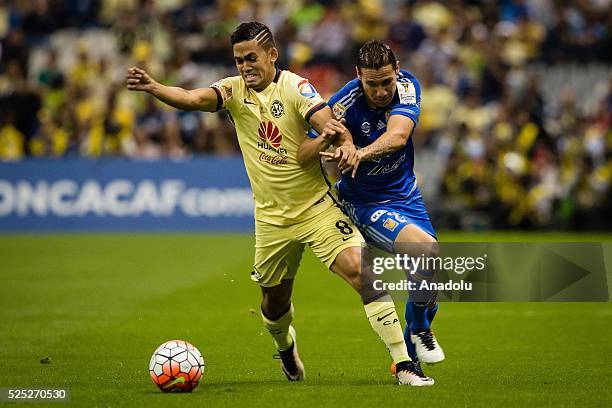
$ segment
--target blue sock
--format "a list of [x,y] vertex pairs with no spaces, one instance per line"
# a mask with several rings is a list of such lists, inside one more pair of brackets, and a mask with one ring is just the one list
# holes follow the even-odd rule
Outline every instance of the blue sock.
[[424,330],[429,329],[430,325],[428,320],[427,315],[428,308],[426,303],[407,302],[407,308],[411,309],[411,319],[410,329],[413,333]]
[[438,310],[439,306],[440,305],[436,302],[434,306],[432,307],[428,307],[427,312],[427,318],[430,326]]
[[[406,305],[407,310],[410,309],[411,320],[409,325],[410,329],[413,333],[429,329],[430,325],[430,320],[428,314],[428,304],[433,295],[429,290],[416,290],[415,292],[410,294],[410,295],[414,301],[408,301]],[[411,273],[407,275],[408,280],[415,283],[415,287],[420,287],[420,284],[424,281],[431,281],[434,273],[424,269],[420,269],[415,273]]]
[[406,325],[404,331],[404,337],[409,357],[414,361],[417,361],[416,349],[414,344],[412,342],[410,336],[410,328],[413,320],[412,315],[412,308],[409,306],[410,302],[406,303],[405,313]]

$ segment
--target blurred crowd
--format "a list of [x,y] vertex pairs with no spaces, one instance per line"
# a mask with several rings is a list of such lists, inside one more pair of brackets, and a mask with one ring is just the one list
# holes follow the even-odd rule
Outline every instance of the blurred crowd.
[[[393,47],[402,67],[413,72],[421,82],[423,96],[421,121],[414,136],[418,151],[435,151],[435,165],[427,167],[438,174],[437,198],[429,203],[443,227],[497,227],[610,228],[610,182],[612,174],[610,121],[612,117],[611,35],[612,19],[609,0],[398,1],[394,0],[328,1],[258,0],[0,0],[0,160],[6,161],[32,157],[127,157],[139,159],[173,158],[182,159],[205,153],[224,155],[239,154],[233,128],[223,113],[182,112],[166,107],[145,94],[126,91],[124,84],[126,68],[133,64],[145,67],[161,82],[190,88],[207,85],[224,76],[236,75],[228,36],[240,21],[258,20],[267,24],[275,34],[281,57],[278,65],[308,77],[324,97],[328,97],[354,75],[354,56],[361,44],[372,37],[384,40]],[[560,88],[547,93],[543,87],[553,67],[602,65],[607,73],[596,83],[565,81]]]

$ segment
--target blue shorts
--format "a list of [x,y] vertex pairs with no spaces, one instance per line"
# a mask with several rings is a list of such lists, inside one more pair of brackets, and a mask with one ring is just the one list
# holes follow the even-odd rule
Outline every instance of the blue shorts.
[[406,225],[413,224],[436,239],[435,231],[424,204],[420,191],[416,188],[408,198],[401,200],[388,201],[380,203],[370,203],[362,205],[354,205],[345,201],[340,202],[342,209],[353,221],[365,237],[366,241],[388,252],[393,252],[393,245],[399,233]]

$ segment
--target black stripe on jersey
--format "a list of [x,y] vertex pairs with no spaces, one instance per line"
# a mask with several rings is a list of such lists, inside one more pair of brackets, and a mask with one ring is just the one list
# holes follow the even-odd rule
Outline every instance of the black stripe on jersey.
[[323,101],[309,110],[305,116],[305,120],[309,123],[311,123],[309,121],[312,115],[318,111],[322,109],[327,105],[326,102]]
[[276,72],[275,76],[273,80],[274,83],[277,83],[282,71],[278,68],[276,68]]
[[319,160],[320,168],[322,175],[325,181],[329,188],[332,188],[331,183],[327,177],[327,175],[324,168],[323,169],[323,164],[321,160]]
[[235,124],[234,120],[230,112],[228,111],[230,110],[226,110],[228,117],[231,123],[234,128],[236,127]]
[[217,112],[221,109],[223,102],[223,98],[221,94],[220,90],[215,87],[213,87],[211,88],[215,91],[217,99],[217,106],[215,112]]
[[327,177],[327,175],[323,167],[322,161],[319,161],[321,173],[325,181],[328,186],[328,190],[326,194],[329,195],[329,196],[337,207],[341,207],[340,206],[338,202],[330,191],[332,187],[331,183]]
[[329,196],[337,207],[340,208],[341,208],[340,205],[335,198],[331,193],[329,190],[326,194],[329,195]]

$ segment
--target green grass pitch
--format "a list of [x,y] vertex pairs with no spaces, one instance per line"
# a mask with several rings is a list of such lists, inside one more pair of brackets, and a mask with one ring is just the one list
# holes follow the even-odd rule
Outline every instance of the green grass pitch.
[[[4,235],[0,236],[0,387],[50,387],[70,389],[70,406],[134,406],[147,407],[202,406],[280,407],[299,406],[367,407],[502,406],[609,406],[612,402],[612,303],[443,303],[433,326],[448,358],[441,365],[424,367],[437,383],[426,390],[397,386],[389,372],[390,357],[369,326],[357,295],[339,278],[327,271],[307,250],[296,281],[294,299],[300,353],[307,369],[307,382],[287,383],[272,355],[274,351],[268,334],[263,332],[258,313],[260,293],[249,277],[253,253],[253,238],[249,235]],[[207,364],[202,383],[193,394],[162,394],[148,377],[148,359],[159,343],[176,338],[188,340],[200,349]],[[486,234],[474,235],[443,233],[440,240],[508,240],[611,241],[611,235]],[[50,365],[39,362],[44,356],[51,359]]]

